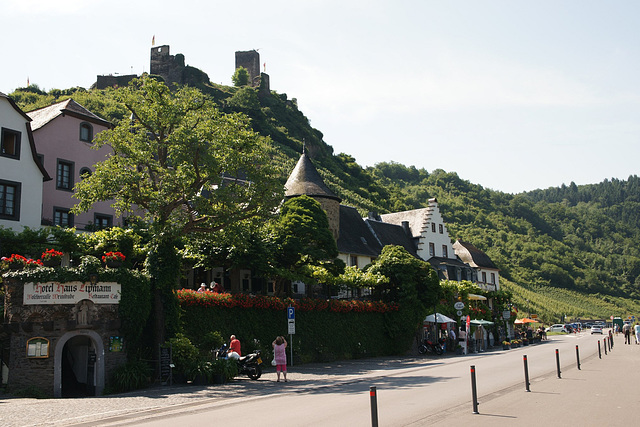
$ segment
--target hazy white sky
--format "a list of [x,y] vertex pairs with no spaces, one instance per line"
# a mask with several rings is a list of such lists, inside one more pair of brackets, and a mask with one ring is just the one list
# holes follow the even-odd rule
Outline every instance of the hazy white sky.
[[187,64],[205,71],[213,82],[230,85],[235,63],[235,51],[258,49],[274,90],[297,99],[299,107],[336,153],[350,153],[362,167],[390,160],[432,171],[438,168],[458,173],[462,178],[485,187],[511,193],[570,184],[587,184],[639,174],[640,148],[640,4],[637,0],[491,0],[393,0],[381,1],[321,0],[231,1],[62,0],[0,0],[0,50],[4,56],[0,70],[0,92],[9,93],[29,82],[45,90],[78,86],[89,88],[99,74],[139,74],[148,70],[151,41],[155,34],[156,46],[169,44],[172,54],[183,53]]

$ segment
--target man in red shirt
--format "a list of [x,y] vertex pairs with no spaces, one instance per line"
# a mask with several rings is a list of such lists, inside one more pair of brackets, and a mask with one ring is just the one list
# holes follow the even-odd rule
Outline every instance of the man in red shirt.
[[240,342],[236,337],[235,335],[231,335],[228,356],[230,358],[237,358],[241,357],[241,346]]

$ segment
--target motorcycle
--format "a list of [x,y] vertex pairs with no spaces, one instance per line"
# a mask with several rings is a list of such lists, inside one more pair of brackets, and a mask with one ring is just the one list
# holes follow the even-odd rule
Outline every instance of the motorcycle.
[[443,355],[443,347],[441,342],[434,342],[429,339],[425,338],[418,348],[418,352],[421,354],[426,354],[427,352],[431,353],[435,353],[437,355]]
[[[238,374],[242,375],[246,375],[253,380],[257,380],[261,377],[262,371],[261,363],[262,365],[261,353],[259,349],[247,355],[243,356],[237,359]],[[217,358],[223,358],[228,359],[228,348],[227,344],[225,344],[217,351]]]

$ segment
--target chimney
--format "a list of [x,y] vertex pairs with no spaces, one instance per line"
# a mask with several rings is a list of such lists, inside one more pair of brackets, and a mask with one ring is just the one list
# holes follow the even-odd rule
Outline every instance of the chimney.
[[401,225],[407,236],[412,237],[411,230],[409,226],[409,222],[407,221],[403,221],[402,220]]
[[374,220],[380,222],[382,222],[382,220],[380,216],[377,212],[373,212],[369,211],[368,214],[367,219]]

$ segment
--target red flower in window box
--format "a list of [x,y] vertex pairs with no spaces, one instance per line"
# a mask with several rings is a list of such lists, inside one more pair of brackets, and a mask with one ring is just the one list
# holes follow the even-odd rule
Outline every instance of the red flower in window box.
[[120,252],[108,252],[102,256],[102,260],[108,267],[115,268],[120,267],[122,263],[126,258],[125,255]]

